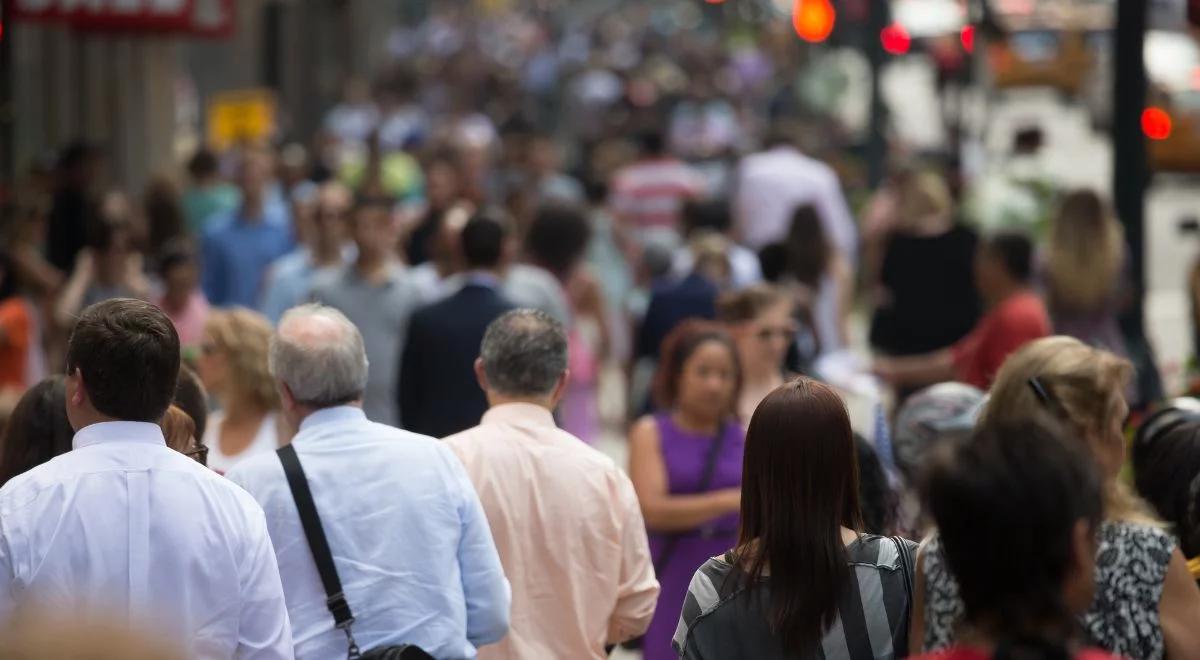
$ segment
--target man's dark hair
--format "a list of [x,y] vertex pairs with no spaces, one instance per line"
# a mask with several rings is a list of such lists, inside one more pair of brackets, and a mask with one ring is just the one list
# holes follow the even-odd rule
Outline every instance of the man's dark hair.
[[697,232],[706,230],[722,234],[728,233],[732,226],[732,217],[729,201],[725,199],[717,199],[713,200],[691,200],[685,203],[682,214],[685,236],[689,236]]
[[544,396],[550,394],[567,368],[567,338],[563,325],[544,312],[530,309],[517,309],[504,314],[488,326],[481,344],[481,358],[489,386],[497,392],[510,396]]
[[197,439],[203,438],[206,429],[208,412],[207,394],[196,372],[186,365],[181,365],[178,381],[174,396],[173,404],[177,406],[191,417],[195,428],[193,433]]
[[572,206],[556,204],[541,207],[537,212],[528,230],[526,237],[526,249],[530,258],[538,265],[546,269],[561,279],[565,279],[577,263],[583,258],[591,238],[591,227],[582,211]]
[[985,239],[984,247],[988,254],[1000,261],[1009,275],[1015,280],[1021,283],[1027,283],[1031,281],[1033,273],[1033,258],[1034,250],[1032,242],[1027,235],[1017,232],[1000,232]]
[[67,367],[70,374],[79,371],[90,400],[97,411],[106,416],[121,420],[158,423],[175,396],[180,365],[180,347],[178,335],[170,319],[157,307],[140,300],[118,298],[95,304],[83,310],[70,337],[67,354]]
[[99,154],[99,148],[95,145],[84,140],[75,140],[63,148],[59,156],[57,165],[60,171],[67,172],[75,169],[83,165],[89,160],[93,158]]
[[1037,636],[1054,625],[1070,626],[1073,618],[1062,601],[1062,589],[1073,560],[1075,526],[1081,519],[1096,529],[1102,519],[1102,480],[1094,460],[1077,440],[1068,436],[1052,419],[1039,416],[1018,421],[983,425],[969,441],[961,443],[932,464],[923,488],[923,497],[937,524],[946,560],[958,583],[968,622],[1002,626],[997,635],[1006,641]]
[[199,148],[189,160],[187,167],[189,174],[193,179],[200,180],[205,179],[217,174],[219,165],[216,157],[214,153],[206,148]]
[[355,196],[354,205],[354,213],[366,210],[382,210],[390,213],[395,207],[395,199],[386,195],[372,194],[359,194]]
[[637,141],[639,148],[643,156],[660,156],[666,153],[667,144],[665,134],[661,129],[655,128],[650,128],[642,131],[638,134]]
[[467,268],[489,270],[494,269],[500,264],[504,249],[504,243],[507,237],[507,230],[503,222],[490,214],[477,214],[466,223],[461,234],[461,244]]

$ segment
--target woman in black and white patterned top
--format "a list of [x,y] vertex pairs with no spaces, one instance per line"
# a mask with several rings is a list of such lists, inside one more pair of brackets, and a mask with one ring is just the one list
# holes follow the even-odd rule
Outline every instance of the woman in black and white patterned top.
[[[1010,357],[998,374],[982,422],[1021,419],[1045,410],[1069,425],[1087,445],[1106,475],[1105,522],[1099,527],[1095,600],[1081,622],[1089,643],[1118,655],[1141,660],[1169,658],[1200,658],[1200,594],[1170,533],[1117,478],[1125,459],[1122,426],[1129,411],[1123,397],[1132,369],[1127,361],[1066,337],[1053,337],[1031,343]],[[939,650],[953,643],[964,609],[936,534],[924,543],[919,554],[912,640],[912,650]]]

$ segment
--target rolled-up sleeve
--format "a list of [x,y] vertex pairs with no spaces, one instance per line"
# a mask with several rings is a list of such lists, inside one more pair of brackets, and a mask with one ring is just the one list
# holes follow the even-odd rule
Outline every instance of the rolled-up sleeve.
[[294,659],[292,634],[276,557],[262,511],[251,516],[252,523],[241,573],[241,607],[236,658],[248,660]]
[[507,634],[509,626],[511,599],[511,588],[505,576],[486,517],[478,497],[462,465],[448,448],[444,447],[454,478],[462,495],[460,508],[461,532],[458,554],[466,607],[468,640],[476,647],[497,642]]
[[640,507],[631,483],[623,478],[613,509],[624,512],[624,525],[622,531],[622,553],[617,602],[608,625],[608,643],[619,643],[643,634],[648,627],[653,616],[660,588],[656,578]]

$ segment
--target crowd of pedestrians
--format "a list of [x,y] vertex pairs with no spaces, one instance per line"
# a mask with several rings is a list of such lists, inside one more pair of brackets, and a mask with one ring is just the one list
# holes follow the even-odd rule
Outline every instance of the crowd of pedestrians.
[[[353,80],[310,144],[285,140],[193,155],[174,178],[155,179],[137,202],[103,177],[103,150],[82,142],[67,147],[6,204],[0,263],[0,646],[58,648],[39,631],[57,615],[76,613],[71,629],[129,650],[121,657],[336,658],[385,649],[440,658],[603,659],[619,644],[649,659],[922,658],[941,660],[1200,658],[1200,403],[1185,398],[1163,406],[1152,361],[1118,321],[1130,303],[1128,257],[1119,222],[1096,191],[1066,192],[1044,232],[985,231],[962,220],[960,195],[937,168],[907,162],[878,190],[863,190],[819,139],[828,127],[801,107],[790,43],[767,32],[759,44],[733,46],[701,34],[664,39],[650,14],[588,28],[507,12],[498,31],[449,7],[430,16],[371,87]],[[854,378],[889,387],[893,396],[864,424],[831,365],[856,364]]]

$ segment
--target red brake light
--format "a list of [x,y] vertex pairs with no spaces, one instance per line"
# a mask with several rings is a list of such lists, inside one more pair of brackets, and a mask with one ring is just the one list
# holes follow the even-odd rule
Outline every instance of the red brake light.
[[1141,117],[1141,124],[1143,132],[1148,139],[1155,140],[1164,140],[1168,138],[1172,131],[1173,123],[1171,117],[1163,108],[1151,107],[1145,109]]

